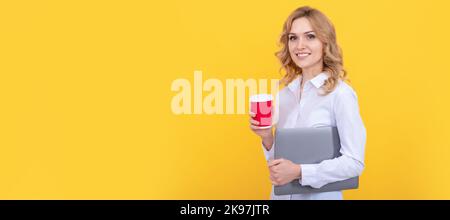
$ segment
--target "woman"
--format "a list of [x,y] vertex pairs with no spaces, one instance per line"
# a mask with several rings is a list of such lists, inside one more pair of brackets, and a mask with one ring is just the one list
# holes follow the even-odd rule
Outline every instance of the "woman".
[[[366,139],[366,133],[364,125],[360,116],[356,93],[345,81],[346,73],[343,67],[342,53],[336,41],[336,36],[334,26],[326,16],[316,9],[308,7],[301,7],[292,12],[285,22],[280,40],[282,47],[276,54],[279,59],[286,74],[280,81],[286,86],[279,92],[279,119],[276,127],[284,128],[334,126],[338,128],[341,144],[341,157],[324,161],[318,164],[296,164],[284,158],[273,160],[274,144],[274,137],[272,128],[258,129],[258,122],[250,118],[251,128],[254,133],[261,137],[264,151],[268,164],[272,185],[283,185],[294,180],[298,181],[301,185],[319,188],[326,184],[347,179],[360,175],[364,167],[364,151]],[[271,199],[343,199],[341,191],[317,193],[275,196],[272,188]],[[251,118],[255,114],[250,113]]]

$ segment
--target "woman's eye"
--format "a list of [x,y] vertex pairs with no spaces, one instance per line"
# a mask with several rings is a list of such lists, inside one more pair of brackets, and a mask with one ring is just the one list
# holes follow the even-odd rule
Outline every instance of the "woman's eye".
[[311,34],[308,34],[307,36],[308,37],[306,38],[310,40],[315,39],[315,35]]
[[298,38],[295,36],[289,36],[289,40],[292,41],[296,40]]

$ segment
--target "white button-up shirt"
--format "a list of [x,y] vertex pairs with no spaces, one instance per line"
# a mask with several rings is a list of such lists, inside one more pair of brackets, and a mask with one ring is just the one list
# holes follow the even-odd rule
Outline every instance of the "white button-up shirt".
[[[300,88],[301,76],[293,81],[279,92],[278,97],[279,107],[278,122],[275,127],[285,128],[335,126],[338,130],[340,139],[342,156],[332,159],[323,161],[318,164],[301,164],[302,177],[299,181],[301,185],[315,188],[319,188],[326,184],[347,179],[360,175],[364,167],[364,155],[366,139],[366,131],[362,120],[360,116],[356,93],[349,85],[340,80],[334,91],[325,96],[320,95],[321,87],[329,76],[325,73],[321,73],[309,81],[305,82],[303,90],[300,98]],[[278,196],[274,194],[272,187],[271,199],[295,199],[334,199],[343,199],[341,191],[317,193],[285,195]],[[263,145],[263,149],[266,160],[273,159],[274,151],[274,146],[268,152]]]

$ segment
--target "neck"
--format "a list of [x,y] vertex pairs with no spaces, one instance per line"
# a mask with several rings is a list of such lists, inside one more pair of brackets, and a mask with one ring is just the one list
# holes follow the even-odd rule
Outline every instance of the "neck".
[[321,72],[308,73],[304,72],[306,73],[302,73],[302,77],[303,75],[302,79],[303,83],[308,81],[312,79],[317,76],[317,75],[321,73]]
[[302,69],[302,74],[303,78],[302,83],[303,83],[315,77],[321,73],[322,71],[323,73],[323,66],[321,65],[313,67]]

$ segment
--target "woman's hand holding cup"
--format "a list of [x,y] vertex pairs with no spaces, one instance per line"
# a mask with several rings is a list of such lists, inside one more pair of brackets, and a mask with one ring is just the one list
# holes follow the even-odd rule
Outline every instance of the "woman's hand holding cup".
[[270,150],[273,144],[272,118],[272,96],[265,94],[261,94],[250,97],[250,102],[251,107],[250,112],[250,127],[252,131],[256,134],[261,137],[263,144],[267,150]]

